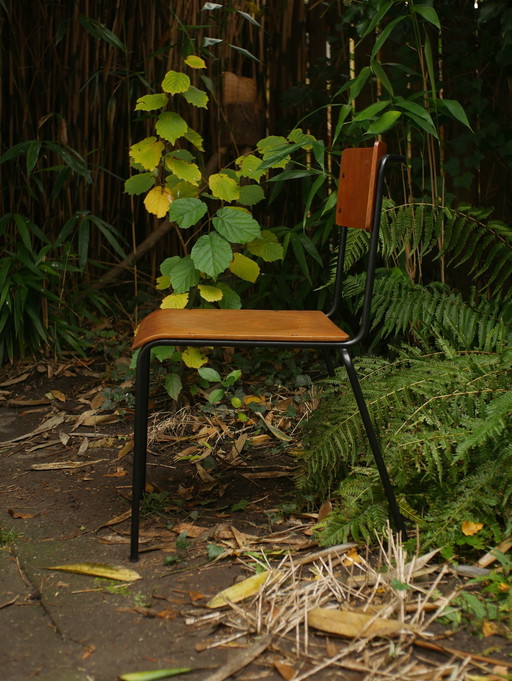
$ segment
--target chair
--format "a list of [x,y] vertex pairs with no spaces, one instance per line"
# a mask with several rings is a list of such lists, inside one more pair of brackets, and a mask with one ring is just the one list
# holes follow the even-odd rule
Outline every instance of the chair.
[[[140,324],[133,343],[133,349],[139,348],[136,375],[136,395],[134,437],[130,560],[138,560],[140,501],[145,488],[149,381],[151,349],[160,345],[316,348],[324,353],[329,373],[334,374],[330,351],[339,350],[363,421],[388,502],[391,520],[405,539],[406,531],[378,442],[351,358],[350,349],[367,335],[370,325],[370,311],[373,288],[385,170],[390,162],[403,161],[402,157],[386,154],[386,145],[378,140],[373,147],[347,149],[342,152],[336,215],[336,223],[341,227],[334,300],[331,310],[326,314],[318,310],[296,311],[209,309],[159,309],[149,314]],[[341,301],[342,275],[348,227],[371,230],[368,255],[368,267],[360,327],[355,335],[350,336],[332,321]]]

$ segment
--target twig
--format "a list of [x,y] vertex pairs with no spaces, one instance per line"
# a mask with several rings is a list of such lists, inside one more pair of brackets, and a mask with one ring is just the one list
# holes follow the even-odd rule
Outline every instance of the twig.
[[242,651],[234,658],[221,667],[213,674],[208,677],[208,681],[223,681],[248,665],[257,657],[268,648],[272,640],[272,635],[266,635]]
[[512,668],[512,662],[507,662],[507,661],[472,653],[465,651],[461,651],[450,647],[440,646],[436,644],[418,639],[414,639],[413,644],[416,646],[442,653],[455,656],[461,659],[465,659],[468,658],[475,661],[497,666],[504,666],[502,667]]

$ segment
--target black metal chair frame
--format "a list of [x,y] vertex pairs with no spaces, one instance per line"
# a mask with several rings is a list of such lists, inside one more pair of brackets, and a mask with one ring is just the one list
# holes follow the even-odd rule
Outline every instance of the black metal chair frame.
[[[367,274],[360,327],[357,334],[342,342],[306,341],[222,340],[205,338],[199,339],[167,338],[149,341],[140,348],[136,369],[136,391],[133,462],[130,560],[137,561],[139,553],[139,533],[140,505],[146,482],[147,439],[149,386],[151,351],[155,347],[169,345],[228,347],[265,347],[314,348],[323,352],[329,373],[334,373],[330,351],[339,350],[342,363],[345,367],[367,435],[388,503],[391,518],[396,530],[401,532],[403,540],[407,536],[404,520],[400,512],[374,427],[363,395],[350,350],[367,336],[370,328],[370,316],[376,266],[385,172],[389,163],[405,161],[402,156],[386,154],[379,160],[372,220],[372,226],[368,254]],[[335,293],[332,307],[326,315],[330,319],[336,314],[342,299],[343,267],[346,249],[347,227],[340,227],[340,236],[335,284]]]

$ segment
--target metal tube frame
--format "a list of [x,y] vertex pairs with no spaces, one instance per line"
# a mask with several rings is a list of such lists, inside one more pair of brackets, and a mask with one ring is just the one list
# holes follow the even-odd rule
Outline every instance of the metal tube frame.
[[[394,492],[376,435],[352,360],[349,349],[361,341],[368,332],[370,324],[370,315],[378,242],[385,170],[389,162],[404,161],[403,157],[388,154],[382,157],[379,163],[373,221],[368,256],[367,277],[360,326],[356,335],[343,342],[335,343],[324,341],[261,341],[220,339],[200,339],[168,338],[151,341],[140,348],[137,364],[133,460],[130,560],[136,562],[139,554],[139,535],[140,505],[145,486],[146,472],[149,382],[151,349],[155,347],[169,345],[232,347],[263,347],[316,348],[322,352],[330,375],[335,374],[330,351],[339,349],[367,435],[389,506],[390,514],[396,529],[401,533],[404,540],[407,536],[406,527],[398,506]],[[327,316],[332,317],[336,312],[340,304],[343,275],[343,268],[346,246],[346,228],[341,228],[338,264],[333,305]]]

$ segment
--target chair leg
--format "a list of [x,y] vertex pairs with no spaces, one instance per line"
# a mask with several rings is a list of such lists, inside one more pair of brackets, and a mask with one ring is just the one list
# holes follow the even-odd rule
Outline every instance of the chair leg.
[[147,346],[140,349],[137,363],[135,391],[135,415],[133,457],[132,489],[131,535],[130,540],[130,560],[136,562],[139,554],[139,523],[141,498],[145,488],[147,444],[149,379],[150,359],[151,350]]
[[329,376],[334,377],[335,375],[335,370],[334,365],[332,359],[332,355],[329,349],[323,349],[322,352],[326,366],[327,370]]
[[341,354],[342,360],[347,372],[356,401],[360,412],[370,445],[380,476],[383,487],[388,501],[390,513],[396,530],[401,532],[403,540],[407,539],[407,532],[405,524],[397,503],[395,495],[376,435],[360,385],[358,377],[354,367],[350,353],[347,349],[342,349]]

